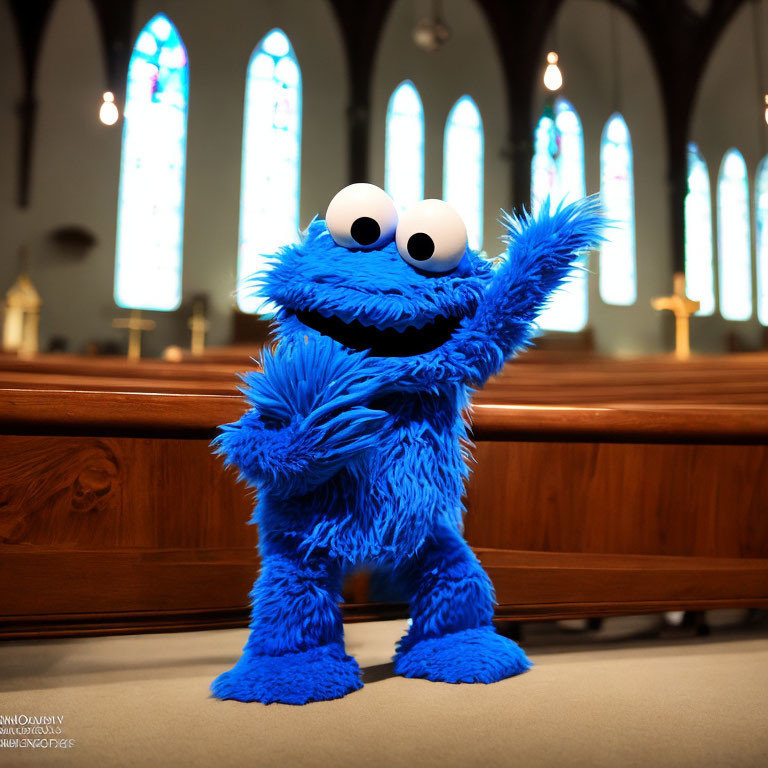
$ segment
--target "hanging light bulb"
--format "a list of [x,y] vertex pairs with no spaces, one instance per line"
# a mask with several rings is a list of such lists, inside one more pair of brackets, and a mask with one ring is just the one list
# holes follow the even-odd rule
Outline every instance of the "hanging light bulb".
[[451,37],[451,28],[441,19],[442,11],[442,5],[440,0],[433,0],[431,14],[430,16],[422,19],[417,23],[412,33],[415,44],[420,48],[429,53],[434,52],[447,43]]
[[563,79],[558,63],[559,58],[556,52],[552,51],[547,54],[547,66],[544,75],[543,81],[546,88],[551,91],[557,91],[562,87]]
[[117,107],[114,101],[114,94],[108,91],[103,94],[103,102],[100,108],[99,115],[101,122],[106,125],[113,125],[117,122],[119,115]]
[[765,108],[764,113],[765,120],[768,125],[768,95],[767,93],[764,97]]

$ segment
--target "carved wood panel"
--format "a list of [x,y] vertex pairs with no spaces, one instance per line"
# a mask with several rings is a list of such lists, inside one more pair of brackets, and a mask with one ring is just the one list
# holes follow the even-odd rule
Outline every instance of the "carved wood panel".
[[253,503],[244,488],[235,483],[234,473],[222,471],[220,460],[212,455],[207,440],[6,435],[0,438],[0,544],[59,549],[109,549],[136,547],[160,548],[253,547],[256,541],[256,528],[246,525]]

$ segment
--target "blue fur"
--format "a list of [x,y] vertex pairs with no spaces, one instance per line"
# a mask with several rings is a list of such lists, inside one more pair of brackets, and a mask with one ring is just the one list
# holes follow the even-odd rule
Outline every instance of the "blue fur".
[[292,652],[277,656],[245,652],[233,669],[217,677],[210,689],[217,698],[244,701],[258,701],[265,704],[280,703],[299,705],[311,702],[339,698],[362,687],[361,673],[356,661],[345,653],[342,642],[315,647],[301,652]]
[[[547,203],[537,217],[507,217],[508,243],[506,258],[497,269],[468,248],[457,268],[446,274],[423,273],[402,261],[393,242],[376,251],[348,250],[335,245],[323,221],[314,220],[300,244],[282,249],[261,281],[261,292],[277,304],[277,349],[263,353],[260,370],[246,375],[244,391],[251,408],[238,422],[223,426],[215,447],[259,493],[253,521],[259,524],[262,571],[252,593],[253,612],[250,637],[238,665],[215,680],[211,690],[218,698],[295,704],[340,697],[361,687],[358,665],[344,653],[339,591],[343,572],[361,563],[387,565],[410,595],[412,626],[397,648],[394,667],[399,674],[447,682],[493,682],[525,671],[531,664],[514,642],[496,634],[492,624],[494,597],[491,582],[461,535],[469,441],[463,416],[473,386],[479,386],[530,340],[537,316],[583,252],[599,243],[603,221],[593,197],[551,210]],[[432,352],[408,357],[379,357],[349,349],[299,322],[296,311],[309,310],[379,328],[422,327],[442,314],[462,319],[451,338]]]

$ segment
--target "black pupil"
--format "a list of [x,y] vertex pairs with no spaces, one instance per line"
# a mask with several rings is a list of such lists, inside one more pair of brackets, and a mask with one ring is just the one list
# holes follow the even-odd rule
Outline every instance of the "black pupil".
[[379,224],[373,219],[369,217],[360,217],[355,220],[351,228],[351,234],[354,240],[359,244],[363,246],[371,245],[379,239],[381,232]]
[[420,261],[427,261],[433,254],[435,249],[433,240],[430,236],[424,233],[416,233],[409,238],[407,245],[407,249],[410,256],[414,259]]

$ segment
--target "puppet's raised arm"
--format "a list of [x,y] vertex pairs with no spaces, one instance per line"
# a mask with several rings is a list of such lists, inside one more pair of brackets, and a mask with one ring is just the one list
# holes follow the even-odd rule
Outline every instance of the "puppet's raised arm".
[[473,348],[479,385],[489,376],[499,371],[508,357],[527,345],[536,328],[535,320],[550,298],[584,254],[601,242],[605,220],[601,213],[598,196],[594,196],[552,209],[548,200],[537,215],[508,216],[504,222],[508,230],[506,259],[498,268],[473,319],[465,328]]

